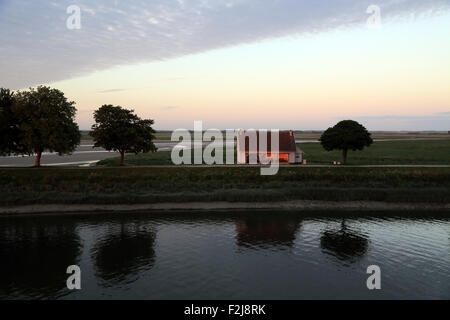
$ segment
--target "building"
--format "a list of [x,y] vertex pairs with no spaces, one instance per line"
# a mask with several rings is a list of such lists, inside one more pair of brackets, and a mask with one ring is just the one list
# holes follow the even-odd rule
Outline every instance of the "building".
[[[271,150],[271,132],[267,131],[263,132],[259,131],[247,132],[240,130],[237,136],[237,162],[240,164],[248,164],[252,162],[252,158],[256,157],[256,163],[260,163],[262,158],[278,158],[280,164],[284,163],[288,164],[302,163],[303,159],[303,151],[296,145],[293,131],[279,131],[279,151],[272,153]],[[260,145],[262,134],[267,134],[267,148],[260,150]]]

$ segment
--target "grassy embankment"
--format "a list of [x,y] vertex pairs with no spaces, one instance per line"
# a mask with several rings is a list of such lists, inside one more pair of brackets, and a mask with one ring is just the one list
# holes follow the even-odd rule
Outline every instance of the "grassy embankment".
[[[51,204],[126,204],[172,202],[215,201],[257,201],[261,202],[291,200],[363,201],[450,203],[450,168],[372,168],[336,166],[324,167],[284,166],[276,176],[261,176],[259,167],[146,167],[144,165],[171,164],[169,151],[152,154],[126,157],[128,166],[120,168],[104,166],[90,168],[51,168],[31,169],[5,168],[0,170],[0,205]],[[350,153],[350,164],[450,164],[450,140],[438,141],[411,141],[377,142],[366,151]],[[300,145],[310,163],[330,163],[341,158],[339,152],[326,153],[319,144],[308,143]],[[102,164],[116,165],[116,159],[102,161]]]
[[[391,141],[375,142],[371,147],[361,151],[349,151],[349,165],[430,165],[441,164],[450,165],[450,139],[442,140],[433,140]],[[330,164],[334,161],[342,161],[342,156],[340,151],[326,152],[319,143],[302,143],[298,145],[304,152],[304,158],[308,160],[308,164]],[[125,160],[126,164],[134,166],[159,165],[171,165],[170,152],[160,152],[151,154],[128,155]],[[100,161],[98,165],[111,166],[116,166],[120,163],[118,158],[113,158]]]
[[261,176],[258,167],[183,167],[169,168],[141,167],[109,168],[53,168],[31,169],[0,169],[0,205],[49,204],[123,204],[206,201],[260,201],[309,200],[344,201],[365,201],[450,203],[450,168],[358,168],[353,167],[317,168],[286,167],[280,168],[279,174],[274,176]]

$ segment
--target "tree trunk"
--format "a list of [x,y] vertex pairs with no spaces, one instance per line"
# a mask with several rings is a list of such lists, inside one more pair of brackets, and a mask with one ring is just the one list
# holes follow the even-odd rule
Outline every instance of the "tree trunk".
[[124,164],[124,151],[120,151],[120,166],[123,166]]
[[35,167],[40,167],[41,158],[42,154],[42,151],[37,151],[36,157],[35,160]]
[[343,164],[346,165],[347,163],[347,157],[348,149],[343,149]]

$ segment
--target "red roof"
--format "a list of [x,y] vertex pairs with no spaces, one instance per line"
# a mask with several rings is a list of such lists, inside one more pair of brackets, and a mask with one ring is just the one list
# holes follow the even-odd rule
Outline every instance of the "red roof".
[[[279,152],[296,152],[296,146],[295,139],[294,135],[292,131],[279,131]],[[258,153],[260,148],[260,138],[259,140],[261,134],[267,134],[267,152],[270,152],[271,148],[271,131],[264,132],[256,131],[257,141],[257,147]],[[245,141],[245,152],[249,152],[249,138],[254,134],[251,132],[246,132]],[[242,146],[239,145],[239,150],[242,151]],[[239,140],[239,134],[238,136],[238,142]],[[254,152],[256,150],[250,150]]]

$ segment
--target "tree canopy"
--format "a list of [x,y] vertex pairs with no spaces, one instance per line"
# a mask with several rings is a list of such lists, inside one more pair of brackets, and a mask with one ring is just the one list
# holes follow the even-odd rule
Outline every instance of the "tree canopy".
[[16,125],[17,133],[17,148],[12,152],[22,154],[36,154],[35,166],[40,166],[41,157],[44,150],[51,152],[56,152],[60,155],[67,154],[73,152],[80,141],[81,136],[78,126],[74,120],[76,112],[75,103],[67,100],[63,93],[59,90],[44,86],[40,86],[24,91],[15,92],[13,101],[12,116]]
[[102,147],[108,150],[118,151],[120,154],[120,165],[123,165],[125,153],[132,153],[136,154],[141,152],[145,153],[154,152],[157,150],[153,142],[155,132],[152,127],[155,121],[148,119],[144,120],[135,115],[133,110],[129,110],[125,109],[120,106],[104,105],[94,112],[95,123],[92,127],[92,131],[90,134],[94,139],[95,147]]
[[321,136],[320,141],[323,147],[326,151],[339,150],[343,150],[343,163],[347,165],[347,156],[348,150],[362,150],[366,147],[369,147],[373,142],[371,135],[364,126],[353,120],[345,120],[340,122],[333,127],[326,130]]
[[18,141],[18,135],[17,126],[14,120],[12,108],[14,103],[14,93],[8,89],[0,88],[0,155],[7,155],[12,153],[18,149],[17,143]]

